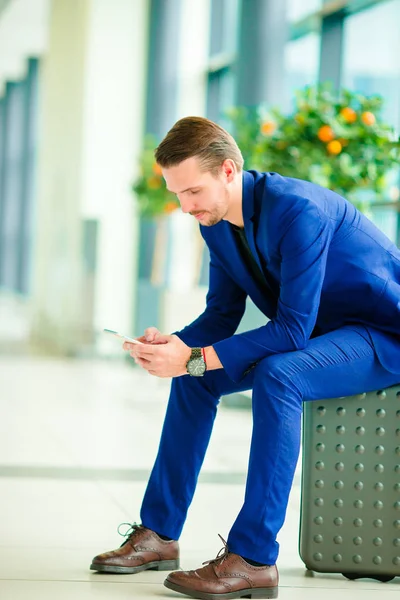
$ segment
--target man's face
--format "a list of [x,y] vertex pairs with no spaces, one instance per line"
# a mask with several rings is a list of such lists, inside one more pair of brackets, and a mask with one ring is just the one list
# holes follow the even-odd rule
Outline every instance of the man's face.
[[197,157],[192,157],[175,166],[161,169],[168,188],[171,192],[175,193],[179,200],[183,212],[192,214],[203,226],[211,226],[216,224],[222,220],[227,214],[229,207],[229,191],[228,178],[223,167],[218,176],[214,176],[209,172],[205,172],[201,171]]

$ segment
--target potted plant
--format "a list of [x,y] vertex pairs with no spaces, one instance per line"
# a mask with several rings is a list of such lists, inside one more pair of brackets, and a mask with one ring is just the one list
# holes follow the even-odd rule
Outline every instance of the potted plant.
[[294,110],[288,115],[278,109],[268,110],[264,105],[253,108],[237,107],[228,111],[234,130],[235,138],[244,155],[246,168],[252,168],[263,171],[275,171],[283,175],[308,180],[336,191],[355,203],[362,204],[364,199],[380,198],[387,190],[388,177],[398,165],[400,154],[400,141],[395,137],[393,129],[383,122],[381,115],[383,99],[377,96],[369,97],[343,89],[338,96],[326,85],[306,87],[296,93]]
[[146,218],[152,218],[170,214],[179,207],[179,203],[175,195],[169,192],[165,185],[160,166],[155,162],[154,153],[157,143],[154,137],[148,135],[145,139],[144,149],[140,157],[139,168],[140,175],[131,188],[135,193],[137,198],[140,215]]

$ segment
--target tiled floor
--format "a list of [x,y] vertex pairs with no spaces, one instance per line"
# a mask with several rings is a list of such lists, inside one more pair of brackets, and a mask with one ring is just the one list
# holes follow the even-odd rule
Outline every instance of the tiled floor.
[[[148,377],[141,371],[118,361],[69,361],[33,358],[2,357],[0,363],[0,600],[56,600],[180,598],[162,586],[165,573],[145,572],[132,576],[98,575],[88,570],[92,555],[118,546],[122,540],[115,531],[119,523],[137,520],[147,475],[155,455],[169,387],[169,382]],[[214,557],[221,547],[217,532],[225,537],[242,501],[251,424],[250,413],[221,407],[199,485],[181,541],[183,568],[195,568],[203,561]],[[307,574],[297,552],[299,510],[299,473],[291,497],[286,524],[280,535],[281,551],[279,565],[281,576],[280,599],[327,599],[358,600],[400,592],[400,578],[385,585],[372,580],[349,582],[340,575]]]

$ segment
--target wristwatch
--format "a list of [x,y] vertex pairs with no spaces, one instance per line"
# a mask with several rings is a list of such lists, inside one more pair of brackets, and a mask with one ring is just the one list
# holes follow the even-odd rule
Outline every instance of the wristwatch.
[[189,375],[197,377],[203,376],[207,369],[206,365],[201,348],[191,348],[191,355],[189,360],[186,365],[187,371]]

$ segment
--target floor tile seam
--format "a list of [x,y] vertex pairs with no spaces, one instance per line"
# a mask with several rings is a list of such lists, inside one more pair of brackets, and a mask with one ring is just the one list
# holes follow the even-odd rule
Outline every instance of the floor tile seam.
[[[161,586],[164,582],[150,581],[123,581],[111,580],[102,581],[98,580],[60,579],[54,579],[4,578],[0,578],[0,582],[15,582],[38,583],[62,583],[85,584],[90,584],[97,583],[101,584],[136,585],[156,585]],[[280,581],[279,588],[302,590],[304,589],[311,590],[321,590],[319,591],[334,590],[337,592],[342,591],[344,592],[351,591],[353,595],[356,591],[361,593],[367,590],[376,592],[381,591],[375,587],[370,587],[366,584],[358,590],[350,587],[323,586],[293,585],[282,583]],[[398,593],[399,589],[390,589],[385,586],[385,590],[389,592]],[[394,588],[397,584],[391,585]]]
[[49,579],[15,578],[2,578],[0,575],[0,582],[15,582],[38,583],[66,583],[89,584],[98,583],[102,584],[135,585],[163,585],[163,582],[142,581],[138,582],[130,581],[111,581],[107,580],[103,581],[91,580],[67,579]]
[[[125,481],[140,482],[147,481],[152,468],[127,469],[121,468],[84,467],[77,465],[60,467],[56,466],[8,465],[0,465],[0,478],[29,479],[36,479],[64,481],[90,481],[94,482],[101,481]],[[228,485],[242,484],[246,479],[247,474],[246,471],[218,471],[206,470],[200,474],[199,483],[223,484]],[[296,473],[294,481],[294,487],[300,484],[300,474]]]

